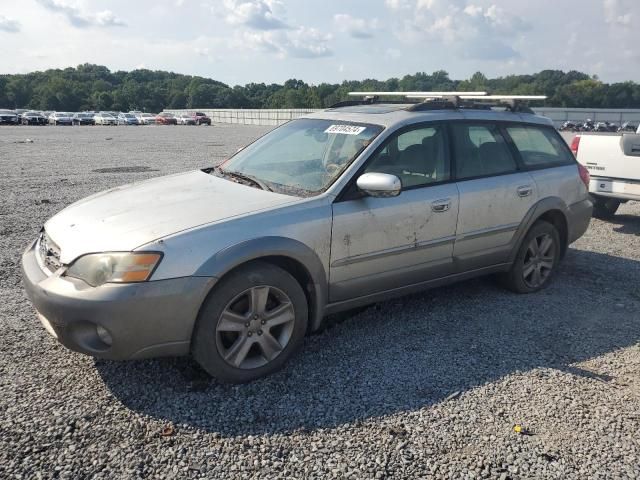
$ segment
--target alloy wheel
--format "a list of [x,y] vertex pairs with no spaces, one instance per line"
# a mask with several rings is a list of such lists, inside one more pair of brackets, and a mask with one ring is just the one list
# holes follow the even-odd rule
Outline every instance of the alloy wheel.
[[280,290],[272,286],[255,286],[244,291],[232,299],[225,308],[219,318],[216,327],[216,346],[223,359],[231,366],[241,369],[251,369],[260,367],[272,361],[283,351],[290,341],[295,324],[295,313],[293,304],[288,296]]
[[522,272],[524,282],[531,288],[537,288],[544,284],[551,274],[555,265],[556,245],[552,235],[545,233],[531,239],[525,254]]

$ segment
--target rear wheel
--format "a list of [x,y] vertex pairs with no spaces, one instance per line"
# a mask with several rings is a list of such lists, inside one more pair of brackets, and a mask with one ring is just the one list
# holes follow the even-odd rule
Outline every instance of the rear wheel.
[[503,278],[506,287],[518,293],[530,293],[538,291],[548,286],[559,264],[562,249],[559,234],[555,226],[545,221],[540,220],[533,225],[525,237],[521,245],[511,269]]
[[593,216],[600,219],[610,219],[614,216],[618,209],[621,203],[619,200],[599,197],[593,197],[594,205],[593,212]]
[[307,328],[308,308],[305,293],[294,277],[279,267],[263,262],[256,262],[233,272],[214,289],[202,307],[192,339],[192,352],[195,359],[209,374],[224,382],[231,383],[245,383],[268,375],[280,369],[301,345]]

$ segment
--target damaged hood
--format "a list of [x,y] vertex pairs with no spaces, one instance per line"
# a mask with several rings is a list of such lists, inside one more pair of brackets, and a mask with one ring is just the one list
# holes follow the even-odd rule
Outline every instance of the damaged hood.
[[45,229],[50,238],[60,249],[60,261],[65,264],[86,253],[114,251],[130,251],[142,245],[172,234],[206,224],[299,201],[296,197],[266,191],[240,184],[198,171],[166,176],[116,188],[94,195],[75,203],[63,210],[46,222]]

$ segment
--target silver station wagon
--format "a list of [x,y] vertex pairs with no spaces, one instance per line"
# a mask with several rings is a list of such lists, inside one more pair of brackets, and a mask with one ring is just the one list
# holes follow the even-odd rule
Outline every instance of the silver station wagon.
[[224,382],[247,382],[278,370],[303,343],[304,334],[320,329],[325,316],[400,295],[480,275],[499,274],[507,288],[522,293],[536,292],[549,284],[569,244],[581,236],[589,225],[592,209],[587,190],[590,179],[548,119],[534,115],[521,98],[486,96],[447,92],[413,92],[421,98],[384,102],[382,93],[341,104],[278,127],[216,167],[149,180],[100,193],[73,204],[48,220],[22,259],[25,288],[45,329],[67,348],[93,356],[118,360],[191,354],[208,373]]

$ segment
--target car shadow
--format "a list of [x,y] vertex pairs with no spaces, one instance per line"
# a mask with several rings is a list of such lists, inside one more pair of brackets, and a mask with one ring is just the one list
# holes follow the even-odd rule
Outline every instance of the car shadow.
[[640,236],[640,216],[634,215],[621,214],[613,217],[609,222],[613,224],[620,225],[612,229],[618,233],[629,234],[637,236]]
[[96,369],[114,396],[128,408],[167,423],[217,433],[224,436],[250,435],[328,428],[403,411],[413,411],[448,399],[511,374],[539,368],[552,368],[595,381],[608,382],[611,377],[586,370],[573,364],[640,342],[640,319],[636,313],[640,304],[639,282],[628,282],[632,278],[640,279],[640,262],[596,253],[570,249],[554,283],[544,291],[531,295],[518,295],[507,292],[486,278],[471,281],[377,304],[325,332],[307,337],[302,351],[283,370],[265,379],[244,385],[224,385],[208,378],[192,360],[185,358],[124,362],[96,360]]

